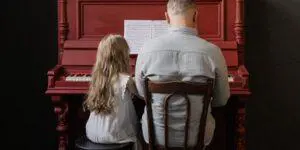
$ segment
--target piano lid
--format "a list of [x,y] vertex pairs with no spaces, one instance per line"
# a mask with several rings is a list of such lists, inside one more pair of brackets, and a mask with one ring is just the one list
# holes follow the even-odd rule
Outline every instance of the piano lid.
[[[162,0],[83,0],[71,1],[61,0],[58,7],[59,11],[58,21],[59,31],[59,43],[60,47],[59,64],[66,65],[78,65],[91,66],[95,63],[95,58],[98,43],[105,34],[114,33],[124,35],[124,20],[164,20],[164,14],[166,7],[166,2]],[[238,48],[236,39],[242,37],[240,32],[236,37],[235,34],[242,31],[242,24],[240,20],[241,13],[239,8],[235,8],[240,0],[201,0],[197,1],[199,13],[199,19],[198,28],[200,37],[212,42],[221,48],[227,63],[228,67],[235,67],[239,65],[239,54],[241,50],[238,51]]]

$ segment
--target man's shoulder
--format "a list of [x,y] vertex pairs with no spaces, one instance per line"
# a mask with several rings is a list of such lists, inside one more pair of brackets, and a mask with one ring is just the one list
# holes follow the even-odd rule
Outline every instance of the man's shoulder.
[[219,49],[219,47],[213,43],[208,41],[208,40],[205,39],[200,37],[196,37],[197,42],[199,45],[200,46],[205,48],[209,50],[215,49]]
[[220,49],[219,47],[211,42],[210,42],[205,39],[198,36],[188,36],[184,37],[180,36],[172,36],[172,34],[167,34],[145,41],[140,52],[143,53],[147,53],[156,51],[167,50],[176,50],[176,49],[180,50],[198,52],[207,52],[209,53],[217,51]]

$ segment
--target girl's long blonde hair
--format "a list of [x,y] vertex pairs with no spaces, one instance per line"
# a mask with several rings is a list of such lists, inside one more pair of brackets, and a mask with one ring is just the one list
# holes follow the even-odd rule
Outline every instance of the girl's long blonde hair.
[[94,111],[96,113],[107,114],[111,113],[114,107],[114,101],[115,97],[114,92],[114,88],[113,86],[119,76],[119,73],[129,73],[129,47],[125,39],[120,35],[115,34],[111,34],[102,38],[99,44],[97,52],[96,61],[92,73],[92,78],[86,100],[84,102],[84,107],[90,111]]

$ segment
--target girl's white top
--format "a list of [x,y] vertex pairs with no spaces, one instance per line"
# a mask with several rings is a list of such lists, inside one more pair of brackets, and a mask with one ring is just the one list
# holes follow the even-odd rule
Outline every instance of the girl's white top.
[[134,82],[130,76],[125,74],[120,74],[117,82],[113,85],[115,90],[115,102],[114,109],[113,113],[108,115],[98,114],[91,112],[88,120],[86,124],[86,134],[89,139],[94,142],[99,143],[117,143],[132,142],[136,142],[137,132],[137,119],[136,114],[133,103],[131,97],[131,93],[135,92]]

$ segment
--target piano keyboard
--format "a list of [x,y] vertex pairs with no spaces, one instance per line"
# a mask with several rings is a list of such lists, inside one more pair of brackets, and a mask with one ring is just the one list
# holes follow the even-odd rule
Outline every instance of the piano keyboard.
[[67,81],[74,82],[90,82],[91,80],[91,76],[89,75],[70,75],[68,76],[67,76],[65,80]]
[[[66,77],[66,81],[73,82],[90,82],[91,80],[91,76],[89,75],[71,75]],[[234,82],[234,77],[232,75],[228,75],[228,82]]]

